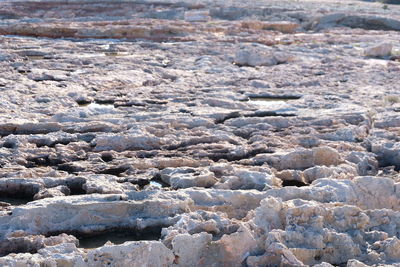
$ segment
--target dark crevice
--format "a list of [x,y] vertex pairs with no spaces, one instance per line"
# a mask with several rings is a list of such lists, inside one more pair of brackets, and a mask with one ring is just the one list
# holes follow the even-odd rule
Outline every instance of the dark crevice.
[[84,167],[72,164],[73,163],[62,163],[64,164],[59,164],[57,167],[57,169],[61,171],[65,171],[71,174],[76,174],[80,172],[82,172],[86,170]]
[[[394,153],[390,153],[384,154],[383,153],[377,156],[376,157],[376,161],[377,159],[380,168],[384,169],[388,169],[392,168],[396,171],[400,171],[400,165],[398,160]],[[371,152],[370,150],[369,152]]]
[[2,195],[0,198],[0,202],[7,203],[13,206],[18,206],[26,204],[32,201],[33,201],[33,196],[31,197],[24,196],[18,197],[18,195],[13,195],[9,197]]
[[50,166],[50,164],[48,158],[49,157],[37,157],[35,158],[31,158],[27,159],[27,163],[23,165],[25,165],[25,167],[30,168],[41,167],[45,167]]
[[214,161],[214,162],[218,162],[220,159],[224,159],[228,161],[236,161],[244,159],[249,159],[257,155],[257,154],[266,153],[274,153],[274,150],[272,150],[268,148],[260,148],[262,149],[258,149],[252,150],[247,153],[239,155],[236,155],[229,152],[211,153],[207,154],[206,157]]
[[233,134],[244,139],[248,139],[250,138],[252,134],[255,130],[241,129],[240,128],[238,129],[233,131]]
[[48,147],[53,148],[58,144],[64,145],[68,145],[70,143],[74,141],[69,140],[62,140],[50,143],[51,144],[45,143],[48,141],[44,140],[40,140],[36,141],[36,140],[30,143],[34,143],[38,148],[43,147]]
[[64,232],[60,231],[46,234],[47,237],[57,235],[63,233],[74,235],[79,241],[79,247],[88,249],[100,247],[104,245],[108,240],[115,244],[121,244],[128,241],[153,240],[157,240],[161,239],[161,231],[163,226],[155,226],[143,229],[139,229],[126,227],[108,229],[104,231],[89,233],[89,234],[77,231],[68,231]]
[[143,107],[148,106],[145,103],[141,102],[136,102],[130,101],[128,102],[118,102],[114,103],[114,107],[133,107],[131,106]]
[[92,103],[103,105],[110,105],[114,104],[115,101],[111,99],[94,99],[96,100]]
[[162,105],[168,104],[168,101],[155,100],[149,99],[145,99],[144,101],[149,104]]
[[114,167],[103,170],[97,173],[102,174],[107,174],[111,175],[118,176],[122,173],[126,171],[131,167],[128,166],[116,166],[118,167]]
[[142,150],[144,151],[138,151],[136,154],[137,157],[140,158],[153,158],[158,155],[158,151],[146,151]]
[[0,257],[6,256],[7,255],[11,253],[29,253],[33,254],[37,252],[37,251],[45,246],[44,244],[40,245],[37,244],[37,242],[30,242],[25,239],[26,238],[20,237],[18,238],[13,238],[5,240],[0,241]]
[[7,185],[3,186],[0,190],[0,202],[2,202],[10,204],[14,206],[22,205],[27,203],[33,201],[33,199],[34,195],[40,191],[40,186],[36,184],[18,184],[20,185],[14,184],[16,185]]
[[282,182],[282,186],[284,187],[289,186],[294,186],[298,187],[309,186],[309,184],[299,181],[295,180],[285,180]]
[[280,113],[273,111],[257,111],[253,113],[244,114],[244,117],[275,117],[273,116],[282,117],[292,117],[297,116],[296,114],[288,113]]
[[82,177],[75,177],[77,178],[70,179],[66,181],[66,185],[69,189],[70,191],[70,195],[83,195],[87,193],[83,188],[84,184],[86,183],[86,179]]
[[91,102],[91,101],[83,99],[79,99],[81,100],[76,100],[76,103],[81,106],[85,106],[90,104]]
[[101,154],[101,159],[105,162],[111,162],[113,159],[113,155],[110,153],[105,153]]
[[3,147],[5,148],[12,149],[16,148],[16,146],[17,146],[15,142],[10,141],[6,141],[3,143]]
[[120,229],[103,232],[91,235],[76,235],[79,240],[79,247],[84,248],[96,248],[104,245],[108,240],[115,244],[121,244],[127,241],[153,240],[159,240],[161,237],[161,227],[156,227],[154,228],[148,228],[140,230],[128,229]]
[[140,179],[137,179],[133,181],[131,181],[131,183],[136,184],[141,188],[142,188],[147,185],[150,184],[150,180],[148,179],[142,178],[138,178]]
[[215,120],[215,124],[219,124],[223,123],[227,120],[240,117],[242,115],[238,112],[234,112],[230,113],[224,117],[220,119]]

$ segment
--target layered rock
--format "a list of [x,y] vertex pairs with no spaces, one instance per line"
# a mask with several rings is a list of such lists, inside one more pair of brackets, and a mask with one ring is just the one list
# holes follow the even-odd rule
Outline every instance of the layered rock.
[[395,5],[352,0],[338,4],[331,0],[287,1],[168,1],[36,1],[1,1],[0,15],[0,266],[345,266],[399,265],[400,236],[399,119],[399,8]]

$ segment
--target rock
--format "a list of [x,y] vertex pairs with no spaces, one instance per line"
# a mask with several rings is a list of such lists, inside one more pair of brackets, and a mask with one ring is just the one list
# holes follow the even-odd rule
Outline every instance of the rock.
[[292,33],[296,32],[297,29],[300,28],[300,25],[296,23],[286,21],[280,22],[276,22],[256,21],[244,21],[246,22],[242,22],[242,27],[247,29],[258,30],[272,30],[281,32],[286,33]]
[[207,170],[197,170],[190,168],[166,168],[160,172],[161,179],[168,184],[173,188],[181,188],[200,187],[204,187],[208,188],[213,186],[217,181],[213,173]]
[[[277,172],[275,175],[280,179],[283,181],[296,181],[302,184],[305,184],[309,182],[312,178],[305,176],[303,172],[299,170],[282,170],[284,171]],[[313,167],[306,170],[317,168],[319,169],[319,167]]]
[[270,164],[275,168],[279,170],[290,169],[304,169],[312,167],[318,165],[324,165],[326,166],[337,165],[341,162],[341,158],[339,154],[335,149],[328,147],[317,147],[310,149],[300,149],[286,154],[282,154],[278,153],[269,157],[266,161]]
[[261,81],[255,80],[251,82],[251,86],[258,88],[270,88],[270,85],[267,83],[263,81]]
[[22,198],[25,197],[32,197],[36,194],[40,192],[44,187],[43,183],[39,182],[36,182],[29,179],[22,179],[14,178],[16,179],[10,178],[12,179],[2,179],[0,182],[0,191],[3,197],[4,196],[18,196]]
[[58,123],[48,122],[33,122],[17,121],[15,122],[2,124],[1,122],[0,125],[0,135],[21,134],[44,134],[52,132],[56,132],[60,130],[60,126]]
[[251,67],[258,66],[270,66],[275,65],[278,63],[276,59],[272,56],[268,54],[261,54],[254,51],[240,51],[236,54],[234,63],[240,66],[253,66]]
[[[123,195],[94,195],[83,196],[72,196],[67,199],[59,198],[48,198],[33,202],[15,209],[12,215],[0,218],[4,230],[0,231],[0,236],[9,231],[21,230],[39,234],[45,234],[55,232],[64,232],[76,231],[88,234],[98,231],[102,231],[114,228],[116,223],[121,227],[137,227],[139,221],[150,219],[149,215],[153,214],[161,224],[165,224],[169,217],[188,210],[189,199],[184,200],[174,199],[175,197],[168,199],[159,199],[155,198],[152,202],[148,199],[144,200],[146,203],[145,207],[140,201],[136,202],[127,201],[127,197]],[[129,214],[140,207],[147,210],[143,210],[133,217]],[[143,193],[132,191],[132,196]],[[30,221],[34,220],[32,224],[25,223],[28,219]],[[64,211],[58,214],[59,209]],[[82,201],[88,203],[82,205]],[[93,212],[87,212],[90,208]],[[58,223],[61,219],[62,224]]]
[[6,239],[0,242],[0,255],[4,256],[10,253],[36,253],[38,250],[47,246],[54,246],[60,244],[67,243],[71,243],[77,245],[79,241],[75,237],[71,235],[61,234],[57,236],[52,236],[47,238],[41,235],[29,235],[17,233],[14,236],[12,232]]
[[[173,250],[178,257],[175,262],[180,266],[186,266],[190,263],[191,266],[200,266],[213,264],[217,264],[223,266],[227,265],[232,266],[241,266],[241,264],[248,254],[255,249],[256,243],[249,230],[245,226],[240,226],[237,232],[229,235],[223,235],[221,239],[217,241],[212,241],[211,235],[207,234],[189,235],[176,235],[172,242]],[[196,252],[192,252],[190,248],[187,244],[191,246],[196,246],[196,248],[203,248],[202,250],[194,249]],[[237,244],[234,247],[233,244]]]
[[[306,202],[299,200],[293,200],[285,210],[285,205],[276,207],[274,213],[269,213],[271,217],[278,221],[272,227],[283,230],[275,230],[268,235],[266,246],[266,255],[273,253],[278,255],[283,253],[284,257],[291,263],[298,261],[307,264],[315,264],[322,261],[329,262],[345,262],[349,259],[359,256],[361,252],[358,246],[354,242],[351,237],[345,234],[332,234],[336,231],[343,233],[347,227],[352,228],[355,223],[358,229],[366,227],[368,223],[368,216],[360,212],[358,208],[349,206],[337,207],[332,209],[332,216],[329,211],[325,218],[324,212],[319,211],[318,213],[321,217],[315,220],[311,219],[315,213],[313,211],[316,206],[322,207],[322,205],[317,203]],[[267,207],[278,200],[272,199],[268,201],[262,202],[261,207],[257,209],[255,223],[264,229],[271,228],[263,223],[270,221],[269,217],[265,216],[264,211],[268,211]],[[325,249],[324,235],[329,235],[330,244],[341,243],[342,247],[333,245],[333,247],[330,246],[331,254],[320,253]],[[336,221],[335,216],[342,216],[343,213],[353,214],[355,222]],[[306,243],[298,244],[296,240],[308,240],[303,238],[307,235],[310,239]],[[320,231],[329,224],[332,230]],[[303,234],[298,233],[296,228],[302,228]],[[284,220],[277,218],[286,213]],[[299,235],[305,235],[301,239]],[[322,258],[316,257],[318,254]],[[302,218],[298,217],[300,213]],[[334,231],[329,234],[328,231]]]
[[209,20],[210,20],[209,12],[207,11],[186,11],[184,14],[184,18],[186,21],[193,22],[205,22]]
[[377,166],[379,165],[375,154],[370,153],[372,154],[361,152],[351,152],[346,158],[347,161],[357,164],[358,174],[361,175],[374,175],[376,174],[379,167]]
[[388,114],[382,114],[382,116],[377,117],[377,121],[374,124],[375,127],[380,128],[381,128],[400,127],[400,122],[399,117]]
[[396,237],[394,237],[394,238],[386,240],[385,245],[384,251],[388,260],[394,261],[398,261],[400,258],[400,256],[398,252],[400,248],[400,240]]
[[122,135],[118,136],[112,135],[104,135],[96,137],[94,141],[96,145],[95,151],[104,151],[108,150],[121,151],[129,149],[133,150],[150,149],[160,147],[163,143],[162,139],[155,136],[149,135]]
[[317,166],[306,169],[303,173],[304,179],[307,183],[311,183],[316,180],[322,178],[331,178],[340,179],[344,177],[350,178],[351,177],[355,177],[359,175],[359,171],[354,167],[350,165],[344,164],[342,164],[336,167]]
[[[363,208],[380,208],[397,209],[396,206],[400,200],[394,190],[398,186],[391,178],[379,178],[368,176],[363,177],[358,177],[352,180],[341,180],[319,179],[313,182],[311,187],[286,187],[278,189],[272,189],[267,191],[265,195],[270,196],[279,197],[285,200],[300,198],[302,199],[313,200],[324,203],[331,202],[339,202],[357,206]],[[379,192],[385,196],[381,197],[375,193]]]
[[253,171],[246,171],[238,171],[232,174],[232,176],[223,176],[220,182],[214,186],[214,188],[227,189],[255,189],[260,190],[268,189],[273,187],[280,186],[280,181],[273,176],[266,173],[259,172]]
[[370,266],[399,265],[400,201],[399,118],[400,104],[398,74],[400,70],[395,44],[399,41],[400,21],[397,8],[364,1],[354,1],[339,5],[334,0],[292,1],[275,1],[272,5],[241,1],[113,1],[7,0],[0,4],[0,266],[345,266]]
[[365,56],[376,57],[383,57],[390,56],[393,48],[393,45],[390,43],[382,43],[378,45],[366,48],[364,51]]
[[207,249],[212,240],[212,234],[202,233],[193,235],[185,234],[181,234],[174,237],[172,242],[173,252],[176,258],[175,263],[181,266],[202,266],[205,259],[208,255],[204,253]]
[[86,181],[82,186],[82,188],[86,193],[91,194],[95,193],[106,194],[122,194],[126,191],[133,191],[138,190],[136,186],[130,183],[122,183],[118,181],[115,177],[109,177],[98,175],[96,175],[87,180]]
[[377,30],[396,31],[400,30],[400,23],[398,19],[390,18],[383,16],[379,16],[367,14],[359,14],[355,13],[351,14],[339,13],[331,13],[331,14],[319,16],[313,24],[312,22],[312,27],[315,27],[317,29],[325,29],[330,27],[341,26],[353,28],[359,28],[369,30]]
[[67,79],[67,78],[64,72],[60,71],[37,70],[35,69],[30,72],[32,73],[28,74],[28,76],[29,78],[35,81],[43,81],[47,80],[56,81],[62,81]]
[[34,201],[35,200],[52,197],[61,196],[70,195],[70,189],[66,186],[61,185],[61,186],[56,187],[47,189],[47,188],[40,191],[33,196]]
[[399,169],[400,167],[400,162],[398,156],[397,156],[399,152],[400,144],[396,142],[391,142],[380,141],[372,143],[371,147],[371,151],[377,155],[377,159],[379,163],[379,165],[384,166],[388,166],[392,165],[396,167],[395,168]]
[[282,64],[292,60],[292,56],[286,53],[278,52],[280,53],[274,53],[258,50],[252,49],[250,50],[241,50],[237,52],[235,58],[234,63],[240,66],[249,66],[253,67],[258,66],[272,66],[278,64]]
[[185,189],[180,191],[182,191],[189,195],[191,200],[193,201],[193,208],[200,209],[219,211],[226,213],[230,217],[238,218],[242,218],[246,216],[249,211],[259,206],[261,200],[266,197],[266,192],[260,192],[256,190],[231,190],[211,189],[206,191],[202,191],[191,189]]
[[[79,251],[73,243],[64,243],[62,244],[43,248],[38,251],[38,253],[34,254],[27,253],[11,254],[9,256],[1,257],[0,260],[0,264],[7,266],[18,266],[35,265],[46,264],[55,266],[59,265],[60,266],[64,265],[68,266],[72,265],[85,266],[84,257]],[[55,255],[57,257],[51,257]]]
[[188,214],[178,215],[179,219],[174,225],[169,227],[162,230],[162,234],[165,238],[165,242],[174,237],[177,233],[181,234],[186,233],[193,235],[193,234],[202,233],[206,232],[217,236],[221,236],[225,234],[230,234],[238,229],[238,224],[234,221],[230,219],[223,213],[220,212],[216,213],[199,210]]
[[121,245],[107,245],[100,248],[89,251],[87,261],[87,266],[102,266],[106,265],[121,266],[126,265],[138,267],[141,266],[157,267],[155,266],[171,266],[174,260],[174,254],[161,243],[156,241],[141,241],[139,242],[127,242]]
[[349,267],[365,267],[369,266],[357,260],[353,259],[348,261],[346,266]]
[[[330,264],[325,262],[322,262],[322,263],[314,265],[316,267],[329,267],[334,266]],[[353,260],[348,261],[350,262]]]

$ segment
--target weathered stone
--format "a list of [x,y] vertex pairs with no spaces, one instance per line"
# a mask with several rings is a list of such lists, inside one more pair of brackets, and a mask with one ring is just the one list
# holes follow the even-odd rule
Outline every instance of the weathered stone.
[[35,200],[52,197],[69,195],[70,193],[70,189],[66,186],[61,185],[61,186],[56,187],[52,188],[44,189],[40,191],[33,196],[34,201]]
[[205,170],[199,170],[188,168],[166,168],[160,172],[161,179],[168,184],[173,188],[181,188],[200,187],[204,187],[208,188],[213,186],[217,181],[217,180],[212,172]]
[[135,266],[133,267],[146,266],[152,267],[161,266],[170,266],[174,260],[174,254],[161,243],[154,241],[142,241],[138,242],[128,242],[121,245],[107,245],[89,252],[87,260],[87,266],[103,266],[107,265],[120,266]]
[[376,57],[381,57],[390,56],[393,48],[393,45],[389,43],[384,43],[377,45],[378,46],[369,47],[364,50],[364,54],[367,56]]
[[333,0],[293,1],[213,1],[167,0],[120,1],[2,0],[0,11],[0,266],[339,266],[368,266],[399,265],[400,202],[399,153],[400,104],[398,74],[399,15],[395,6],[351,0],[339,5]]

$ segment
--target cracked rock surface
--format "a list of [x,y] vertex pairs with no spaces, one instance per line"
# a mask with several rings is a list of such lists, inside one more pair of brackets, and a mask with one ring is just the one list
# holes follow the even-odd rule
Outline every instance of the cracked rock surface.
[[170,0],[117,1],[105,0],[42,1],[4,0],[0,8],[0,266],[173,266],[177,267],[194,266],[350,266],[400,266],[400,83],[400,7],[396,1],[381,2],[349,0],[252,1]]

